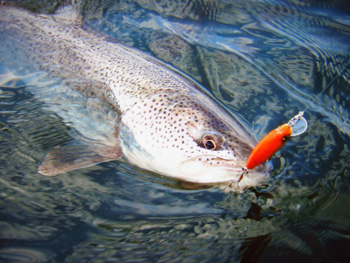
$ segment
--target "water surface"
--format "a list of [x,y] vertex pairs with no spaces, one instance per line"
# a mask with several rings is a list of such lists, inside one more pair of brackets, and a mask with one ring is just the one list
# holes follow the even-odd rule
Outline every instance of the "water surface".
[[[50,148],[65,143],[78,133],[74,128],[72,115],[81,114],[81,121],[95,119],[102,112],[92,113],[85,109],[89,102],[65,89],[57,89],[57,82],[35,82],[40,75],[31,75],[11,81],[2,86],[0,97],[0,196],[0,262],[281,262],[345,262],[349,261],[350,215],[349,159],[350,133],[350,8],[345,1],[309,1],[305,0],[263,1],[193,1],[101,1],[83,1],[79,7],[86,25],[155,56],[172,65],[200,82],[231,111],[240,116],[259,139],[303,109],[310,126],[306,133],[289,141],[283,149],[284,157],[280,159],[275,158],[270,162],[272,179],[263,186],[240,194],[225,193],[215,188],[196,190],[185,189],[180,183],[138,169],[126,163],[112,162],[50,178],[37,174],[37,168]],[[6,65],[2,65],[0,75],[8,74]],[[43,10],[54,10],[50,3]],[[29,78],[34,85],[27,86]],[[93,128],[101,126],[91,123]]]

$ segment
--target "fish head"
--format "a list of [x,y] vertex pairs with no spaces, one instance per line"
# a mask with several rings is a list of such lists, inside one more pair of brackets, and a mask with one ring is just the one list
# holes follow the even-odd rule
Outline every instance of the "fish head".
[[193,183],[210,185],[227,183],[237,191],[258,185],[269,177],[264,164],[254,170],[247,172],[245,164],[250,153],[257,142],[238,120],[216,103],[205,96],[198,94],[194,96],[182,95],[156,94],[140,101],[122,117],[122,122],[121,139],[124,155],[130,162],[138,166],[166,176]]

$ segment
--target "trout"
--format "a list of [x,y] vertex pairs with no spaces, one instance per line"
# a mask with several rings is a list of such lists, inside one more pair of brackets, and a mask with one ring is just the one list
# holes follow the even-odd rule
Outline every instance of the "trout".
[[259,185],[269,177],[264,164],[248,172],[243,172],[248,157],[257,141],[254,137],[238,118],[227,110],[196,81],[163,62],[149,55],[92,30],[83,25],[73,8],[67,8],[56,15],[36,14],[20,8],[3,5],[0,9],[0,32],[2,64],[10,64],[16,59],[28,61],[24,65],[38,71],[44,71],[53,76],[70,80],[71,88],[90,98],[97,98],[110,106],[117,114],[112,139],[101,142],[95,147],[58,146],[48,153],[38,169],[39,174],[51,176],[95,165],[102,162],[124,159],[135,166],[181,181],[203,185],[229,186],[231,190],[239,192],[245,189]]

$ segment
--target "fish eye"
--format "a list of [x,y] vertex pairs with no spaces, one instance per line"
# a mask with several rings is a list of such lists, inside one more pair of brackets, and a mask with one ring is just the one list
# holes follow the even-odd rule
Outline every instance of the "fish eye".
[[204,145],[206,149],[211,150],[215,148],[215,142],[212,140],[207,140]]
[[209,134],[211,135],[207,135],[203,136],[202,141],[202,145],[205,149],[210,150],[217,150],[219,148],[220,144],[220,139],[216,136]]
[[282,142],[286,142],[290,137],[291,136],[287,135],[282,138]]

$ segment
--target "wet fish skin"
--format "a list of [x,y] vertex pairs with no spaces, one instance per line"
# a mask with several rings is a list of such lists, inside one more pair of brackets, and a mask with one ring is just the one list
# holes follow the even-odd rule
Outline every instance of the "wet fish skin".
[[[115,124],[115,132],[113,142],[100,142],[106,146],[79,148],[79,155],[85,156],[83,160],[76,155],[73,161],[62,158],[68,150],[64,147],[55,149],[48,155],[39,169],[40,174],[53,175],[72,170],[90,166],[100,162],[114,160],[124,157],[131,163],[142,168],[170,177],[193,183],[206,184],[219,184],[228,185],[235,191],[258,185],[267,179],[266,167],[262,166],[241,177],[248,156],[256,143],[255,139],[239,120],[230,114],[203,90],[199,84],[158,60],[141,52],[114,41],[107,37],[83,27],[78,19],[69,19],[65,17],[77,17],[73,10],[66,10],[60,15],[49,15],[33,14],[21,9],[10,7],[0,6],[0,33],[5,43],[2,48],[27,59],[26,66],[32,70],[44,70],[55,76],[75,82],[76,79],[82,85],[71,85],[86,97],[97,97],[109,104],[118,113],[119,117]],[[82,151],[90,152],[96,151],[92,154],[82,154]],[[74,156],[74,151],[70,147],[69,153]]]

